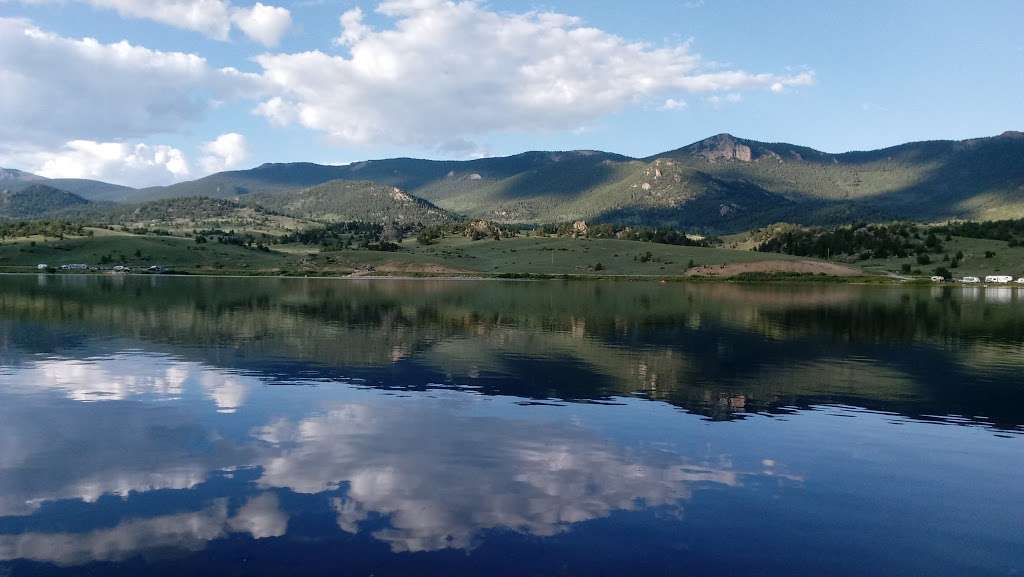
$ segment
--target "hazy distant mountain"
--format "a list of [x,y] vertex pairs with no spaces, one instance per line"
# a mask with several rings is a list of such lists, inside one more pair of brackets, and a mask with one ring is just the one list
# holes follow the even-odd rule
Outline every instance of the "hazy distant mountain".
[[[371,196],[379,191],[372,185],[393,186],[453,213],[508,222],[540,223],[583,219],[691,227],[722,231],[746,228],[781,220],[812,224],[832,224],[858,220],[1024,217],[1024,132],[1007,132],[999,136],[958,141],[915,142],[879,150],[833,154],[791,144],[758,142],[723,134],[641,160],[599,151],[529,152],[512,156],[464,161],[438,161],[401,158],[360,162],[340,167],[304,163],[266,164],[250,170],[230,171],[179,184],[116,193],[137,201],[184,196],[261,199],[275,210],[287,204],[288,195],[337,179],[361,184],[316,193],[318,200],[298,196],[292,206],[325,206],[331,193],[343,195],[342,205],[351,207],[360,190]],[[81,194],[93,200],[110,199],[115,193],[108,190]],[[23,182],[32,175],[12,177]]]
[[0,218],[23,219],[32,219],[48,215],[63,210],[88,204],[88,200],[74,194],[54,188],[44,184],[32,184],[16,190],[6,190],[0,191]]
[[34,184],[45,184],[54,188],[75,194],[91,201],[130,201],[138,191],[130,187],[93,180],[64,178],[60,179],[51,179],[14,169],[8,169],[0,168],[0,190],[18,191]]

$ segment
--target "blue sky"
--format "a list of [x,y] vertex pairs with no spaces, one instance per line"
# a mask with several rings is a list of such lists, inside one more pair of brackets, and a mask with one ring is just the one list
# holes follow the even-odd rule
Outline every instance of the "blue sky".
[[829,151],[876,148],[913,140],[984,136],[1024,127],[1024,37],[1019,32],[1024,6],[1019,0],[981,2],[744,2],[737,0],[582,1],[445,3],[439,0],[389,0],[385,2],[314,0],[254,4],[244,0],[0,0],[0,75],[8,89],[0,104],[6,127],[0,129],[0,164],[52,176],[92,177],[135,185],[160,184],[272,161],[344,162],[390,156],[449,158],[510,154],[526,150],[593,148],[640,156],[670,150],[722,131],[759,140],[793,142]]

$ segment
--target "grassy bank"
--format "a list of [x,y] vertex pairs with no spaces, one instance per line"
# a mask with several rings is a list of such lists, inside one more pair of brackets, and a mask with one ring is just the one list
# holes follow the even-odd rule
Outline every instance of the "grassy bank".
[[1011,247],[1003,241],[955,237],[943,242],[944,250],[952,259],[957,253],[963,253],[958,268],[950,268],[950,261],[943,261],[943,254],[929,254],[930,264],[920,264],[914,254],[904,258],[870,259],[855,263],[869,273],[880,274],[892,273],[901,274],[908,265],[913,275],[929,276],[936,268],[944,266],[956,277],[966,276],[1009,275],[1016,277],[1024,276],[1024,246]]
[[14,272],[34,271],[39,263],[56,269],[65,264],[84,264],[104,270],[119,264],[141,270],[154,265],[188,274],[311,275],[338,276],[351,275],[416,276],[487,276],[513,278],[564,276],[587,278],[680,278],[694,267],[779,262],[804,262],[808,260],[790,256],[724,249],[671,245],[625,240],[522,237],[473,241],[462,237],[447,237],[427,246],[408,239],[395,252],[354,249],[322,250],[316,245],[286,244],[272,245],[266,250],[214,242],[198,243],[188,238],[136,234],[95,229],[90,236],[55,238],[29,237],[7,240],[0,244],[0,270]]

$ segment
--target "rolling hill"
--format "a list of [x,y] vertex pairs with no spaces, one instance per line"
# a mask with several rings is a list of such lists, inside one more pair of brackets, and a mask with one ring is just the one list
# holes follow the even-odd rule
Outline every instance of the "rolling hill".
[[359,181],[335,180],[305,189],[258,193],[246,198],[244,202],[292,217],[320,221],[343,221],[390,222],[436,224],[453,221],[456,217],[431,203],[403,192],[397,187]]
[[[382,205],[391,186],[451,213],[512,223],[548,223],[581,219],[652,225],[671,225],[717,232],[741,230],[780,221],[808,224],[839,224],[857,220],[938,220],[951,218],[990,219],[1024,216],[1024,132],[1007,132],[998,136],[957,141],[914,142],[879,150],[833,154],[791,144],[760,142],[721,134],[675,150],[640,159],[599,151],[528,152],[511,156],[461,161],[439,161],[405,158],[365,161],[338,167],[308,163],[265,164],[253,169],[218,173],[193,181],[127,192],[106,189],[92,181],[75,181],[63,188],[92,200],[129,198],[134,201],[195,196],[236,199],[296,215],[332,214],[332,218],[362,214],[387,214]],[[0,174],[0,190],[6,181],[35,182],[26,172],[7,179]],[[315,190],[318,185],[333,181],[351,181],[351,186],[332,185],[327,189]]]
[[89,204],[88,200],[74,194],[54,188],[45,184],[31,184],[16,190],[6,190],[0,191],[0,218],[17,219],[30,219],[42,217],[65,210]]

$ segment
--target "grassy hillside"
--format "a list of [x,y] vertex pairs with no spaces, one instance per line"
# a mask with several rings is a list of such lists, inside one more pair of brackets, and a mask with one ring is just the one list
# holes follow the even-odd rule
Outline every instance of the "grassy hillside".
[[[1024,277],[1024,246],[1010,247],[1005,242],[983,239],[954,237],[943,244],[947,254],[953,256],[959,253],[964,255],[957,268],[948,270],[956,277],[966,276],[1011,275],[1016,278]],[[859,266],[872,273],[890,273],[902,274],[908,265],[911,271],[920,271],[922,275],[931,275],[934,269],[941,266],[949,268],[949,262],[942,260],[942,255],[932,256],[932,263],[925,265],[919,264],[914,256],[901,258],[893,257],[883,259],[873,258],[857,262]]]
[[[819,204],[804,221],[828,224],[857,218],[930,220],[944,218],[1007,218],[1024,214],[1024,133],[1008,132],[1000,136],[959,141],[940,141],[911,143],[875,151],[830,154],[787,144],[769,144],[720,135],[647,160],[657,165],[697,170],[726,181],[755,183],[764,190],[800,203],[810,202]],[[841,218],[822,218],[838,207]]]
[[783,255],[610,239],[588,239],[524,237],[473,241],[467,238],[447,237],[435,244],[424,246],[407,240],[396,253],[353,250],[320,250],[315,247],[294,246],[276,248],[303,255],[304,264],[311,270],[342,272],[355,270],[370,274],[536,275],[615,276],[644,277],[682,277],[692,266],[717,265],[774,261],[800,261],[805,259]]
[[679,246],[624,240],[520,237],[512,239],[472,241],[466,239],[452,238],[436,245],[418,246],[413,249],[415,253],[440,258],[467,268],[487,273],[632,275],[639,276],[682,275],[692,266],[773,260],[797,260],[787,255],[769,255],[751,252],[711,248]]
[[258,207],[264,207],[273,211],[295,217],[320,221],[357,221],[377,223],[392,222],[434,224],[449,222],[455,219],[453,215],[420,198],[408,194],[393,186],[375,184],[371,182],[336,180],[301,190],[270,193],[260,193],[246,198],[246,203]]
[[258,206],[251,206],[227,199],[213,199],[205,197],[184,197],[172,199],[166,199],[137,204],[123,204],[95,203],[75,209],[60,212],[56,216],[74,221],[102,225],[113,225],[125,227],[167,231],[175,234],[187,236],[196,230],[207,230],[211,229],[243,231],[257,234],[280,235],[310,226],[310,222],[278,214]]
[[232,245],[213,243],[198,245],[190,239],[171,237],[138,235],[94,229],[91,237],[66,237],[62,240],[38,237],[23,238],[0,244],[0,271],[33,268],[38,264],[47,264],[52,267],[78,263],[99,266],[127,265],[140,270],[155,265],[191,273],[270,272],[293,268],[293,258],[281,253],[259,251]]
[[43,263],[55,268],[65,264],[84,264],[105,270],[117,265],[127,265],[138,271],[154,265],[190,274],[265,274],[342,275],[353,274],[495,276],[518,275],[566,275],[583,276],[680,277],[693,267],[764,262],[808,262],[802,258],[783,255],[611,239],[524,237],[473,241],[460,236],[449,236],[425,246],[408,238],[393,251],[329,248],[314,244],[270,244],[263,247],[222,242],[212,236],[204,243],[190,238],[123,232],[100,228],[90,228],[76,231],[65,231],[62,238],[38,235],[12,238],[8,235],[0,244],[0,271],[26,272]]

